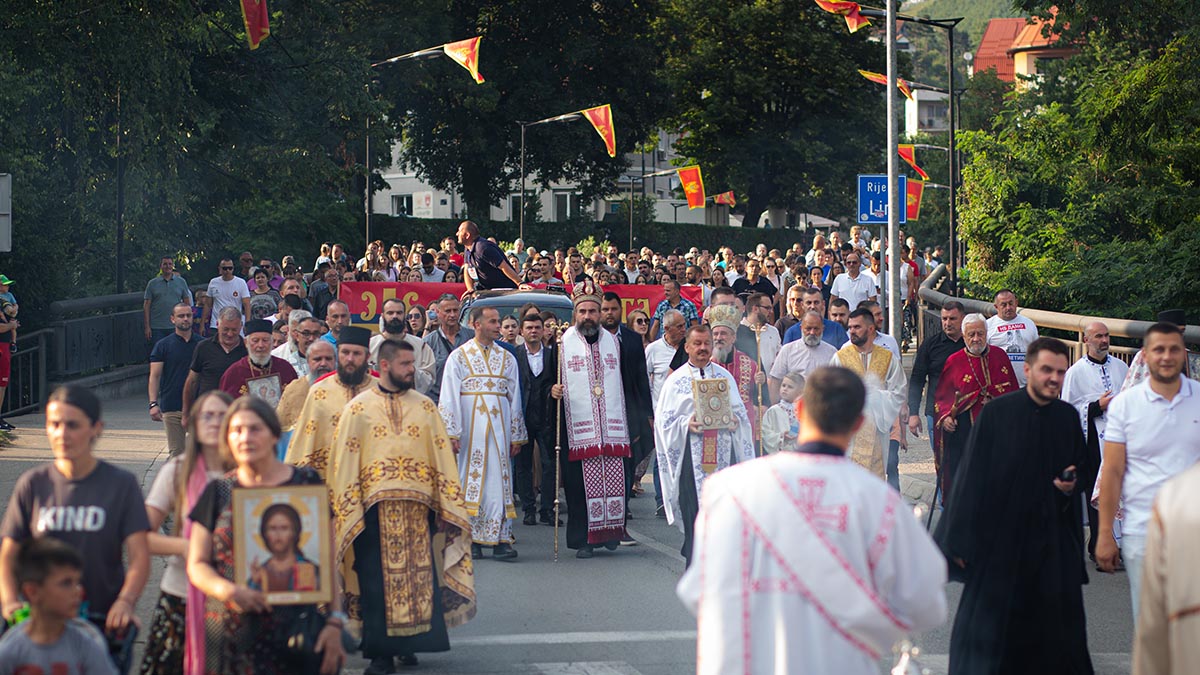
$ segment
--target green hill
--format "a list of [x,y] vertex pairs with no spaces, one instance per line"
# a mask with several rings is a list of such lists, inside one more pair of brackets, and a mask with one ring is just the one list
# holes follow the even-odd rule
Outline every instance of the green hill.
[[1026,16],[1013,8],[1010,0],[922,0],[918,2],[905,2],[902,12],[912,15],[933,18],[942,18],[963,17],[964,21],[959,25],[959,29],[968,35],[971,50],[977,48],[989,19]]

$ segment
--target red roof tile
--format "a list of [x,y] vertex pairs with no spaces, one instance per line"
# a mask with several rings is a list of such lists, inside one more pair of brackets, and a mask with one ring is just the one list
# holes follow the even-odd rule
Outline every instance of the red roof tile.
[[1001,81],[1010,82],[1015,81],[1015,70],[1013,57],[1008,54],[1008,50],[1014,45],[1014,39],[1027,28],[1025,18],[996,18],[989,21],[972,62],[974,72],[981,72],[991,69],[995,70],[996,74]]

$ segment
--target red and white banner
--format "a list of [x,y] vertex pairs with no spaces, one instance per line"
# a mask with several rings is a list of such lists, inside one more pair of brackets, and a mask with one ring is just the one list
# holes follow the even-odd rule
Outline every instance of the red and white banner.
[[[415,305],[427,307],[447,292],[459,298],[466,289],[463,283],[373,282],[345,282],[340,286],[339,297],[348,304],[351,316],[351,323],[378,332],[378,325],[383,303],[390,299],[400,299],[404,304],[406,311]],[[622,321],[630,312],[640,309],[652,318],[655,310],[665,297],[663,287],[658,285],[608,285],[603,290],[614,292],[622,298]],[[699,313],[703,311],[703,289],[696,286],[682,286],[680,295],[694,303]],[[568,295],[571,289],[567,286]]]

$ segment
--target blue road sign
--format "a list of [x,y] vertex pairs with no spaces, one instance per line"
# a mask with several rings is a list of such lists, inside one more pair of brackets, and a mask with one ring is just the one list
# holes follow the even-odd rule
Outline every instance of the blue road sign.
[[[887,175],[871,175],[858,175],[858,216],[857,223],[862,224],[887,224],[888,204]],[[901,173],[898,177],[898,189],[901,196],[901,207],[898,222],[902,224],[906,223],[907,210],[904,206],[907,193],[907,177]]]

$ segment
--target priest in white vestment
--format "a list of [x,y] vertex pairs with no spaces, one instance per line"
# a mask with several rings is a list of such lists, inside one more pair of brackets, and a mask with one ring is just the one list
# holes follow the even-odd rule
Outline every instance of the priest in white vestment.
[[511,460],[527,440],[516,361],[514,356],[494,342],[499,334],[500,321],[496,308],[473,308],[470,318],[476,336],[452,352],[446,362],[438,408],[456,452],[464,498],[472,527],[472,557],[481,558],[483,546],[493,547],[493,557],[500,559],[516,558],[510,522],[516,515],[513,499]]
[[891,431],[906,400],[907,382],[901,362],[887,349],[875,344],[876,326],[872,312],[867,309],[856,309],[850,315],[847,331],[850,339],[835,355],[830,365],[844,367],[859,375],[866,387],[867,396],[863,414],[866,421],[851,441],[848,454],[851,459],[881,477],[885,477],[885,459]]
[[[752,430],[746,408],[737,389],[737,382],[730,372],[711,360],[713,352],[712,331],[707,325],[689,327],[685,337],[685,350],[690,359],[668,377],[660,394],[655,417],[655,434],[657,458],[661,472],[664,508],[668,522],[676,525],[685,534],[681,553],[690,565],[692,549],[694,519],[699,506],[699,498],[706,480],[710,475],[738,462],[748,461],[755,456]],[[704,431],[696,419],[692,383],[694,379],[719,379],[727,381],[734,429]]]
[[859,377],[844,368],[821,368],[807,380],[800,410],[799,448],[747,462],[711,477],[705,486],[695,532],[694,562],[679,582],[676,593],[697,618],[697,675],[878,674],[880,661],[900,639],[941,625],[947,616],[945,559],[898,492],[844,455],[859,426],[871,422],[860,415],[868,395]]
[[[1130,368],[1123,362],[1110,354],[1110,333],[1105,323],[1097,321],[1084,326],[1083,337],[1086,351],[1084,356],[1069,368],[1064,378],[1060,399],[1074,406],[1079,413],[1082,431],[1086,440],[1088,453],[1088,465],[1081,473],[1081,491],[1084,496],[1090,535],[1088,542],[1088,553],[1093,559],[1099,530],[1098,511],[1091,498],[1100,474],[1108,405],[1121,390]],[[1113,524],[1114,537],[1120,546],[1121,538],[1120,520],[1115,520]]]

